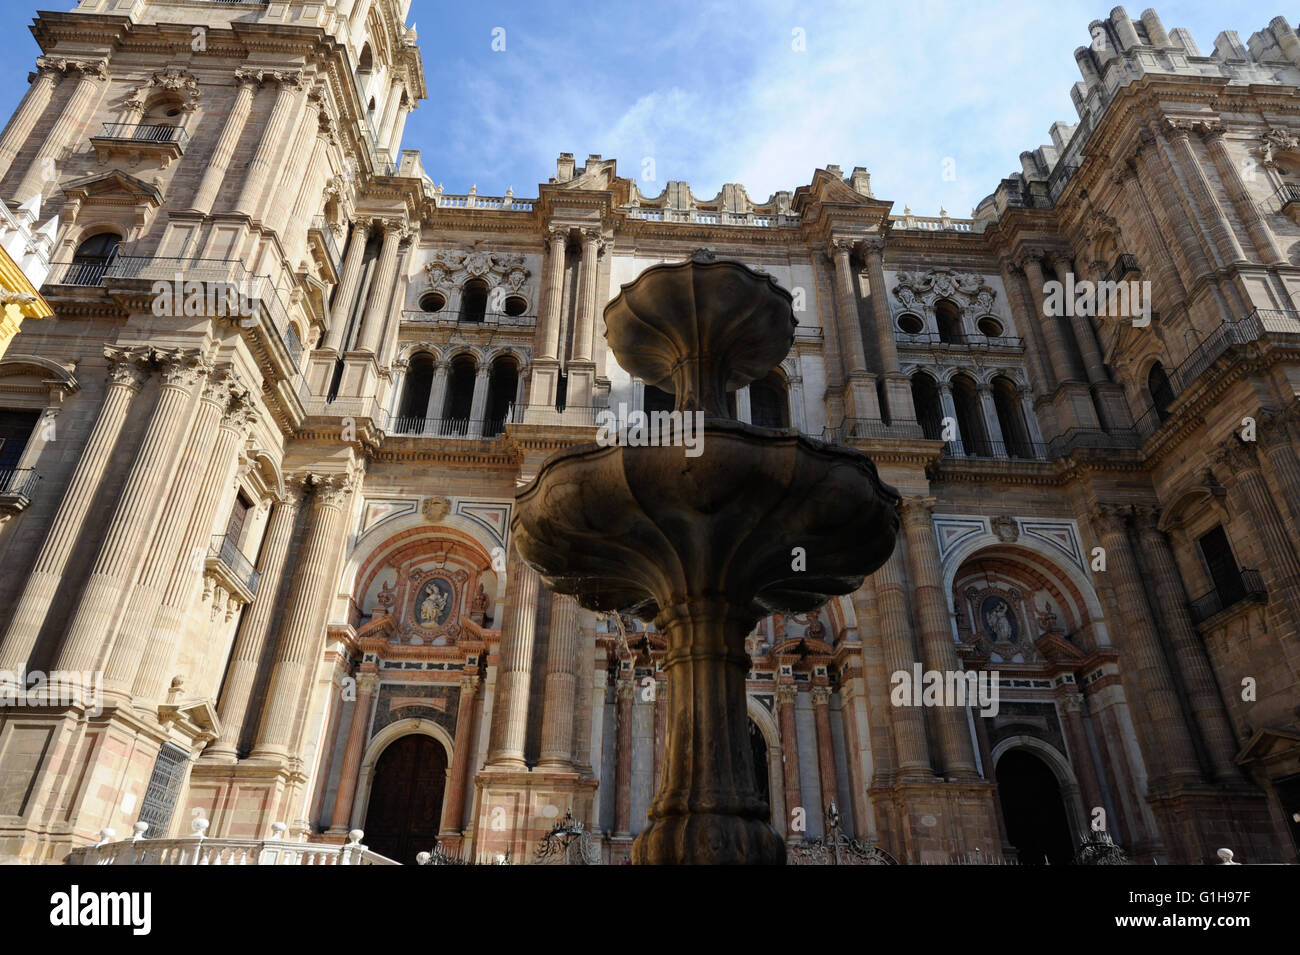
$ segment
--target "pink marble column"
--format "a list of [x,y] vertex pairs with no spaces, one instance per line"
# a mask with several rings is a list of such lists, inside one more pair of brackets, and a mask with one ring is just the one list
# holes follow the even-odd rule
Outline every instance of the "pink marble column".
[[619,678],[616,687],[617,711],[617,733],[615,787],[615,837],[631,837],[631,776],[633,739],[632,730],[633,702],[635,683],[631,676]]
[[463,675],[461,679],[453,757],[448,788],[445,801],[441,835],[460,835],[465,801],[473,768],[477,696],[481,681],[478,675]]
[[798,695],[798,687],[792,683],[784,683],[777,686],[778,715],[783,763],[783,774],[785,793],[785,807],[786,817],[783,828],[787,838],[802,838],[805,834],[803,830],[796,831],[793,827],[796,809],[805,809],[801,790],[798,743],[795,716],[795,707]]
[[330,829],[331,833],[344,833],[350,830],[350,823],[361,763],[366,743],[366,734],[370,721],[373,700],[379,684],[379,676],[373,664],[366,664],[356,678],[357,693],[339,777],[337,794],[332,815]]

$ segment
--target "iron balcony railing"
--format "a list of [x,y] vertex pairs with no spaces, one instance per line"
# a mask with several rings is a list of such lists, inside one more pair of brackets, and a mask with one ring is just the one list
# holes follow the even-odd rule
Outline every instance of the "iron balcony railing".
[[479,325],[528,328],[536,325],[537,317],[535,313],[508,315],[500,312],[454,311],[444,309],[436,311],[412,310],[403,310],[401,317],[402,323],[468,326]]
[[45,281],[44,285],[56,285],[92,287],[101,285],[108,270],[113,261],[113,257],[83,257],[74,258],[71,262],[52,262],[50,272]]
[[1280,207],[1284,212],[1291,203],[1300,203],[1300,185],[1287,183],[1280,186],[1275,195],[1279,202]]
[[249,591],[256,594],[260,580],[260,574],[239,548],[237,541],[232,537],[225,535],[214,535],[211,539],[208,554],[208,558],[220,560],[232,574],[237,579],[246,586]]
[[1005,336],[996,337],[977,334],[964,338],[959,341],[946,341],[937,333],[930,332],[910,333],[895,331],[896,343],[903,345],[920,345],[924,346],[939,345],[972,349],[997,348],[1005,348],[1018,349],[1023,347],[1023,340],[1017,337]]
[[1224,588],[1216,587],[1192,602],[1192,612],[1194,620],[1198,623],[1203,622],[1221,611],[1244,601],[1264,601],[1267,597],[1267,591],[1257,570],[1242,568],[1235,579],[1231,579]]
[[925,440],[923,427],[915,420],[898,419],[892,422],[885,422],[877,419],[859,418],[844,418],[837,427],[823,428],[821,436],[822,440],[832,443],[842,443],[850,438],[867,439],[873,438],[880,439]]
[[1106,282],[1118,282],[1133,274],[1140,274],[1141,270],[1136,255],[1126,253],[1118,256],[1115,262],[1109,270],[1105,278]]
[[295,368],[300,368],[304,347],[296,330],[292,324],[286,324],[283,337],[285,347]]
[[972,459],[1011,460],[1024,460],[1041,461],[1047,459],[1047,445],[1031,441],[1000,441],[973,439],[968,441],[945,443],[944,454],[948,456]]
[[37,483],[41,478],[40,474],[33,468],[22,468],[0,467],[0,494],[17,495],[29,500],[33,497]]
[[178,145],[182,150],[188,145],[190,137],[183,129],[177,126],[148,124],[105,123],[100,138],[134,142],[171,143]]

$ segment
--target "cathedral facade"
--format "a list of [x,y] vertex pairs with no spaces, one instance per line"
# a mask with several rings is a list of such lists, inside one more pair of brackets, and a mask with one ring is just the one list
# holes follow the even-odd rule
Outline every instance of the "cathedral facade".
[[[593,613],[547,590],[511,546],[513,496],[552,452],[596,439],[608,418],[671,409],[671,396],[621,370],[604,342],[603,306],[648,266],[707,251],[766,272],[793,295],[799,328],[780,368],[731,394],[736,419],[861,448],[902,495],[902,530],[892,559],[857,591],[814,612],[766,618],[749,637],[748,707],[755,779],[791,848],[841,834],[895,862],[1069,861],[1079,844],[1103,832],[1137,862],[1202,863],[1227,846],[1245,861],[1295,861],[1300,829],[1300,37],[1280,16],[1245,41],[1226,31],[1204,55],[1186,32],[1115,8],[1078,50],[1077,125],[1060,124],[966,219],[915,216],[874,195],[866,169],[817,168],[809,183],[757,202],[737,183],[710,198],[620,175],[615,160],[564,154],[533,197],[446,194],[424,170],[438,161],[400,146],[408,113],[428,96],[407,0],[223,2],[84,0],[68,13],[41,13],[32,28],[42,50],[26,96],[0,137],[0,198],[59,219],[42,294],[55,314],[27,320],[0,361],[0,860],[56,864],[94,844],[178,838],[343,845],[358,828],[372,853],[407,864],[429,849],[481,860],[533,861],[539,840],[571,815],[605,864],[625,861],[660,778],[667,707],[666,649],[652,622]],[[990,692],[954,701],[921,688],[962,672]]]

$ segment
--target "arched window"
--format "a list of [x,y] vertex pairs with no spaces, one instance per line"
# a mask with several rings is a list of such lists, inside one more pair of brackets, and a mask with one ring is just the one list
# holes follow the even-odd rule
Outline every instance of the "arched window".
[[502,356],[494,361],[491,368],[486,411],[482,434],[485,437],[493,437],[503,432],[505,423],[511,420],[518,387],[518,365],[512,357]]
[[397,433],[411,433],[421,431],[427,411],[434,375],[434,358],[429,353],[421,352],[412,356],[408,364],[400,407]]
[[958,374],[952,380],[952,393],[960,438],[965,454],[969,456],[990,457],[991,453],[979,393],[975,382],[966,375]]
[[476,375],[476,361],[469,355],[460,355],[453,360],[448,373],[447,390],[443,409],[441,434],[465,436],[469,433],[469,429]]
[[112,261],[121,243],[121,236],[111,232],[100,232],[85,239],[80,243],[74,255],[65,284],[76,285],[97,285],[102,279],[108,266]]
[[373,59],[370,47],[368,43],[363,46],[359,56],[356,71],[356,79],[363,95],[365,95],[373,70]]
[[488,288],[486,283],[478,278],[467,283],[462,291],[460,321],[464,322],[479,323],[483,322],[486,311]]
[[928,373],[918,372],[911,377],[911,388],[914,408],[924,437],[929,440],[942,440],[942,427],[943,409],[937,382]]
[[1175,399],[1171,385],[1161,363],[1157,360],[1151,367],[1147,376],[1147,389],[1159,420],[1163,422],[1169,418],[1169,409]]
[[1003,376],[996,376],[992,382],[992,394],[1000,428],[1005,442],[1007,456],[1015,458],[1031,458],[1035,456],[1022,410],[1022,404],[1017,393],[1017,388],[1011,380]]
[[754,381],[749,386],[751,423],[761,427],[776,428],[790,428],[789,403],[785,382],[775,371],[770,371],[764,378]]
[[935,305],[935,317],[940,342],[952,344],[959,344],[963,342],[961,313],[957,306],[950,301],[942,300]]

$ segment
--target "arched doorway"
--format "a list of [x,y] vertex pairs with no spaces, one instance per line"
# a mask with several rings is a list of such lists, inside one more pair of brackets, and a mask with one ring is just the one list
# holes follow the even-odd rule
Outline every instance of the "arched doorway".
[[446,749],[435,739],[421,733],[412,733],[397,739],[384,750],[376,762],[364,826],[365,843],[370,849],[403,864],[415,864],[416,853],[433,849],[440,826],[448,764]]
[[1073,844],[1068,820],[1058,781],[1050,768],[1042,759],[1025,749],[1012,749],[999,758],[996,768],[998,790],[1009,841],[1015,846],[1022,865],[1069,865],[1073,857]]

